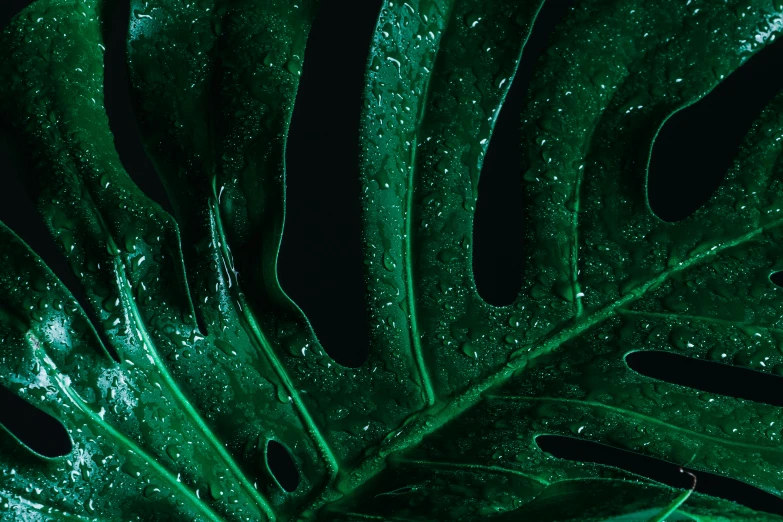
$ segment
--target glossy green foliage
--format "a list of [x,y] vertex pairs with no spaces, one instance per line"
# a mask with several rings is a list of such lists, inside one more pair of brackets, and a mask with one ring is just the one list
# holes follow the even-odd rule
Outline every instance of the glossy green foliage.
[[[0,520],[36,520],[617,521],[666,520],[781,520],[723,500],[684,492],[608,466],[555,459],[534,444],[537,434],[564,435],[612,445],[743,481],[781,497],[781,408],[656,381],[629,370],[623,357],[634,350],[660,350],[778,374],[783,373],[783,298],[768,276],[783,267],[783,187],[780,168],[783,98],[774,100],[751,130],[726,180],[706,205],[682,222],[664,223],[648,207],[645,183],[651,144],[668,116],[699,99],[783,31],[781,0],[580,0],[567,14],[538,65],[523,116],[526,261],[523,288],[514,304],[494,308],[478,297],[471,271],[472,227],[479,173],[493,127],[543,0],[386,0],[378,20],[368,63],[361,132],[362,219],[371,338],[368,361],[360,368],[343,368],[325,354],[307,320],[277,283],[276,264],[283,226],[285,140],[316,0],[132,0],[126,60],[143,140],[176,211],[172,218],[138,189],[121,167],[103,104],[104,0],[36,0],[6,27],[0,40],[0,106],[30,194],[86,292],[85,311],[35,254],[5,226],[0,231],[0,385],[62,422],[73,441],[70,455],[44,459],[0,427]],[[297,489],[285,492],[268,468],[266,450],[271,439],[287,447],[301,476]]]

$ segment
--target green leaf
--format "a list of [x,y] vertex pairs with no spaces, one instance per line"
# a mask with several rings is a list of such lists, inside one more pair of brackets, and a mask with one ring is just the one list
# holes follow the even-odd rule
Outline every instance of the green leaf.
[[[170,216],[136,187],[119,162],[102,99],[106,5],[102,0],[36,0],[13,19],[0,38],[0,106],[31,196],[87,296],[84,309],[16,234],[0,226],[0,385],[62,422],[71,437],[72,452],[56,459],[38,455],[0,428],[0,520],[534,520],[538,521],[781,520],[722,499],[684,492],[609,466],[556,459],[536,446],[535,436],[553,433],[603,443],[740,480],[779,497],[781,408],[652,380],[630,370],[623,357],[633,350],[661,350],[777,374],[783,366],[783,300],[768,274],[781,268],[783,186],[778,175],[783,98],[777,97],[755,123],[725,181],[708,203],[680,223],[664,223],[649,209],[645,185],[652,141],[668,117],[695,102],[783,31],[783,4],[778,1],[581,0],[570,10],[538,65],[522,118],[527,259],[520,297],[508,307],[490,306],[477,294],[471,268],[472,226],[480,168],[499,112],[542,1],[388,0],[381,10],[370,50],[361,125],[361,204],[371,338],[368,359],[361,368],[345,368],[329,359],[300,309],[288,298],[277,280],[277,260],[284,220],[286,139],[315,0],[132,0],[127,55],[135,107],[146,148],[169,194],[176,216]],[[268,441],[278,441],[291,455],[301,478],[295,491],[284,491],[267,464]]]

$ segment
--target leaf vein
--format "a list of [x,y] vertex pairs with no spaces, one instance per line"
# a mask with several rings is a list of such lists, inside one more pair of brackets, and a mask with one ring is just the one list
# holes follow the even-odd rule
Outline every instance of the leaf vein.
[[61,375],[39,343],[30,343],[34,346],[40,346],[33,349],[45,356],[39,358],[43,364],[50,368],[55,376],[55,381],[58,387],[77,409],[89,417],[92,422],[103,429],[113,438],[128,448],[129,452],[138,455],[152,467],[162,479],[171,485],[173,489],[179,490],[188,500],[210,520],[214,522],[222,522],[223,518],[216,513],[207,505],[199,500],[191,489],[174,477],[171,472],[158,463],[154,458],[117,430],[110,424],[99,417],[76,395],[71,392],[70,387],[66,386]]
[[739,328],[744,327],[754,328],[770,332],[783,334],[783,329],[731,320],[701,316],[682,314],[672,314],[622,309],[617,309],[620,314],[659,318],[669,321],[699,321],[712,324],[735,327]]
[[618,414],[635,418],[652,424],[656,424],[700,438],[706,439],[723,445],[734,446],[758,450],[774,452],[782,452],[780,448],[729,440],[704,433],[700,433],[686,428],[669,423],[648,415],[614,406],[593,401],[576,399],[549,397],[541,397],[506,395],[486,395],[483,397],[489,400],[512,401],[553,402],[569,404],[585,405],[608,410]]
[[377,448],[354,472],[351,478],[346,480],[352,487],[356,487],[382,470],[389,455],[401,452],[420,442],[427,435],[433,433],[480,401],[484,392],[507,381],[517,372],[525,368],[530,360],[550,352],[600,323],[618,314],[619,309],[640,298],[650,289],[656,287],[672,275],[696,265],[729,248],[740,245],[755,238],[766,230],[783,225],[783,218],[754,229],[713,249],[696,255],[653,277],[613,303],[588,315],[571,322],[548,336],[535,349],[530,345],[524,346],[512,353],[507,363],[493,373],[456,395],[447,404],[418,412],[400,433]]
[[463,470],[474,471],[518,476],[541,484],[547,486],[551,483],[541,478],[514,469],[497,466],[492,466],[470,463],[461,463],[422,460],[416,459],[403,459],[395,459],[395,462],[420,466],[448,468]]
[[[297,412],[320,451],[325,460],[330,476],[330,481],[334,480],[338,471],[338,464],[325,438],[315,423],[284,368],[277,357],[270,342],[260,327],[252,311],[245,301],[243,295],[238,292],[241,315],[245,320],[251,333],[249,337],[257,349],[269,362],[285,387]],[[213,194],[212,216],[211,226],[213,227],[212,234],[219,237],[219,243],[224,259],[228,256],[226,249],[227,242],[224,234],[217,203],[217,196]]]

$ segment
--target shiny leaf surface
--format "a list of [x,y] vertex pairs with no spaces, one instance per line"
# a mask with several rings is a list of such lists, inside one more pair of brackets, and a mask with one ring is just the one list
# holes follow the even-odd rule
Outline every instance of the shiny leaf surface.
[[[633,351],[663,351],[778,375],[783,373],[783,300],[770,275],[781,271],[783,185],[780,176],[783,97],[774,99],[751,129],[725,181],[705,205],[675,224],[657,219],[646,200],[647,165],[655,135],[672,114],[696,102],[783,31],[783,4],[779,1],[580,0],[570,9],[536,68],[522,119],[527,258],[519,297],[510,306],[494,307],[480,299],[472,275],[472,229],[481,161],[543,0],[388,0],[380,11],[368,59],[361,125],[361,205],[370,331],[368,359],[357,369],[330,360],[307,319],[278,283],[277,260],[284,224],[286,138],[316,0],[131,0],[126,62],[142,139],[175,209],[172,217],[137,188],[119,162],[103,101],[107,4],[102,0],[36,0],[13,19],[0,38],[0,106],[28,191],[86,294],[84,309],[32,251],[7,227],[0,228],[0,385],[64,424],[72,449],[65,457],[41,457],[0,426],[0,520],[499,520],[574,521],[686,520],[779,520],[725,500],[673,488],[610,466],[557,459],[538,448],[535,438],[546,433],[597,442],[743,481],[780,498],[781,407],[658,381],[629,369],[624,356]],[[287,481],[275,471],[281,465],[295,466],[299,480]]]

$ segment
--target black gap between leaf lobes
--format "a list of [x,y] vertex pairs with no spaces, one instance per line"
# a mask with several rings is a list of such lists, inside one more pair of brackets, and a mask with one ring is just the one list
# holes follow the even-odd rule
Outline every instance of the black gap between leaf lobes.
[[762,110],[783,88],[783,70],[778,66],[783,60],[783,45],[777,42],[760,51],[718,85],[701,100],[675,114],[664,124],[655,140],[650,159],[647,188],[648,201],[653,212],[664,221],[675,222],[687,218],[707,201],[723,181],[736,156],[740,145]]
[[521,60],[497,119],[481,169],[473,226],[473,239],[472,262],[474,279],[478,293],[488,303],[498,307],[513,303],[521,289],[525,252],[523,240],[524,234],[524,208],[521,166],[522,151],[520,118],[535,65],[546,46],[555,27],[573,4],[575,0],[546,1],[539,13],[523,51]]
[[[381,6],[380,0],[356,2],[351,8],[355,31],[334,31],[345,23],[342,5],[331,1],[322,1],[310,31],[286,147],[286,218],[278,266],[278,276],[283,289],[308,317],[322,345],[331,358],[343,366],[360,367],[367,358],[369,330],[365,301],[361,243],[360,189],[357,159],[359,155],[359,126],[364,73],[373,28]],[[339,295],[339,307],[334,304]]]
[[[690,489],[694,480],[688,475],[679,471],[682,466],[655,458],[591,441],[556,435],[538,435],[535,440],[541,450],[561,459],[584,462],[592,462],[618,468],[677,488]],[[706,472],[693,469],[683,466],[684,470],[697,476],[696,491],[740,503],[753,509],[774,513],[783,513],[783,499],[741,481]]]
[[126,56],[126,41],[130,8],[130,0],[107,3],[104,8],[108,23],[104,25],[104,38],[106,49],[104,56],[104,103],[116,150],[124,169],[142,192],[159,205],[170,215],[174,215],[173,207],[166,193],[160,178],[144,149],[131,97]]

